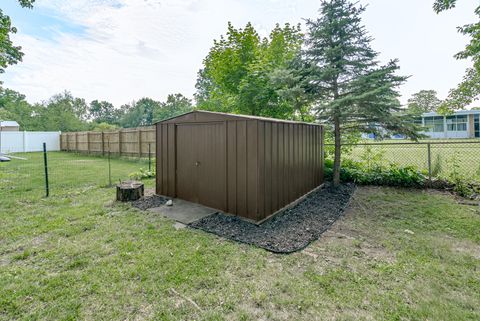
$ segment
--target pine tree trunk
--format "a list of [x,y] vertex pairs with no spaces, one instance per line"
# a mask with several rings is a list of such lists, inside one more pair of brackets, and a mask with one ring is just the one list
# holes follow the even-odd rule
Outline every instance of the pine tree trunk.
[[334,187],[338,187],[340,184],[340,176],[341,154],[341,138],[340,125],[340,121],[338,116],[334,116],[334,121],[335,151],[334,158],[333,179],[333,183]]

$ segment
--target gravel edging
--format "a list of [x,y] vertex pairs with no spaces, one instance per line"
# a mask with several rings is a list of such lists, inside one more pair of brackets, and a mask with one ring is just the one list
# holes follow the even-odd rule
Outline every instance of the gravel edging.
[[203,230],[231,240],[256,246],[275,253],[290,253],[301,250],[320,237],[336,220],[342,216],[355,190],[355,184],[344,184],[336,188],[327,183],[326,186],[308,195],[304,200],[262,224],[258,225],[248,222],[236,216],[232,216],[219,213],[212,215],[190,224],[190,227]]

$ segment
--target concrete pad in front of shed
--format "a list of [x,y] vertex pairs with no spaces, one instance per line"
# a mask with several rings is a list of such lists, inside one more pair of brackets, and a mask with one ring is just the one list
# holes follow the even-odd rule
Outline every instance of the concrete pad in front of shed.
[[171,206],[162,205],[162,206],[154,208],[150,208],[149,211],[159,214],[172,219],[176,221],[187,225],[208,216],[219,212],[219,210],[206,207],[202,205],[178,199],[173,199],[173,205]]

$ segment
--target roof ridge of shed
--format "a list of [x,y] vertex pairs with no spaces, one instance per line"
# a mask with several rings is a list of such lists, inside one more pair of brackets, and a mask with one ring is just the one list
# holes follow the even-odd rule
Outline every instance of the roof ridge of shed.
[[297,121],[291,120],[282,119],[267,117],[248,115],[243,114],[239,114],[220,112],[195,109],[191,111],[162,120],[155,123],[154,124],[165,122],[177,118],[182,117],[189,114],[195,113],[199,113],[217,115],[229,116],[230,117],[246,119],[253,119],[265,121],[284,123],[301,124],[312,125],[316,125],[321,126],[321,124],[314,122]]

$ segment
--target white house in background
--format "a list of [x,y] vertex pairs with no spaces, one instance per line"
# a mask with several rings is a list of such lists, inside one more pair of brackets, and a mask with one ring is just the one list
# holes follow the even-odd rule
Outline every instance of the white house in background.
[[[457,111],[450,115],[446,116],[441,115],[435,112],[425,113],[415,121],[427,130],[423,133],[433,139],[477,138],[480,138],[480,110],[460,110],[462,111]],[[362,138],[367,139],[375,139],[376,135],[372,133],[368,134],[362,134]],[[391,139],[405,139],[405,136],[401,135],[393,135]],[[383,129],[378,126],[379,131]]]
[[0,131],[19,131],[20,129],[20,125],[15,121],[6,121],[0,120]]
[[[464,138],[480,138],[480,110],[460,110],[462,111],[457,111],[450,115],[444,116],[434,112],[426,113],[422,115],[421,123],[426,129],[425,135],[435,139]],[[418,121],[420,124],[420,119]]]

